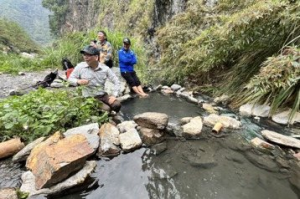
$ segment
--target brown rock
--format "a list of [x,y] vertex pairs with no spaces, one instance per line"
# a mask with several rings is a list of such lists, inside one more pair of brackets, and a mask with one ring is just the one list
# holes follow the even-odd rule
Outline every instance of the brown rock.
[[24,148],[25,144],[21,142],[20,138],[16,138],[0,143],[0,158],[3,158],[8,157],[15,154],[23,148]]
[[164,140],[163,133],[156,129],[141,128],[140,130],[141,138],[143,142],[144,143],[149,146],[162,142]]
[[28,159],[26,164],[27,168],[31,170],[35,177],[36,189],[46,188],[51,186],[67,178],[70,174],[75,172],[82,168],[88,156],[90,156],[94,151],[89,144],[85,136],[77,134],[63,139],[62,138],[61,134],[58,132],[41,144],[34,148]]
[[134,119],[134,120],[139,126],[152,129],[165,129],[168,123],[168,117],[166,114],[162,113],[151,112],[147,112],[135,116]]

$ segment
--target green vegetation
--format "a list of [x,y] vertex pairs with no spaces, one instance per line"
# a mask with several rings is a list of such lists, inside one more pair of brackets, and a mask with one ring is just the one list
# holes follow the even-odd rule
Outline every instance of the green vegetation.
[[103,113],[99,112],[101,105],[98,101],[93,98],[84,98],[78,93],[73,93],[65,91],[51,91],[44,89],[40,89],[23,96],[14,96],[0,101],[0,140],[3,141],[17,135],[28,142],[42,136],[46,136],[53,133],[58,130],[63,131],[69,128],[76,127],[91,122],[96,122],[101,123],[107,121],[107,112]]
[[67,12],[68,6],[68,1],[60,0],[42,0],[42,6],[46,8],[53,12],[53,14],[49,16],[49,22],[51,31],[54,35],[58,36],[60,35],[59,31],[61,26],[65,23],[65,17]]
[[32,41],[28,35],[17,23],[11,21],[3,20],[5,19],[0,19],[0,49],[3,49],[4,51],[17,52],[21,51],[22,52],[36,52],[38,51],[38,47],[36,43]]
[[[44,44],[49,44],[52,40],[50,33],[49,22],[48,24],[49,18],[50,11],[42,7],[42,0],[20,0],[16,1],[6,0],[1,0],[0,13],[0,18],[6,18],[7,20],[15,22],[21,26],[30,36],[33,40],[39,44],[46,45]],[[0,30],[4,30],[1,27]]]
[[[177,16],[169,23],[158,31],[158,38],[162,53],[161,61],[156,66],[163,67],[163,71],[158,74],[162,80],[169,84],[176,82],[183,83],[189,82],[189,86],[196,88],[202,91],[208,91],[212,94],[219,95],[222,93],[226,93],[230,95],[234,101],[234,105],[241,105],[237,102],[261,101],[265,103],[272,101],[273,113],[276,109],[287,105],[287,102],[297,98],[297,92],[292,92],[293,88],[286,93],[278,93],[280,89],[277,91],[268,91],[271,96],[265,101],[265,93],[257,94],[258,99],[253,96],[247,100],[235,100],[240,96],[246,96],[246,94],[255,90],[254,87],[249,87],[250,91],[244,87],[250,82],[250,84],[258,80],[254,78],[257,73],[259,73],[262,63],[270,57],[278,55],[284,46],[299,45],[299,40],[300,26],[298,25],[300,21],[300,3],[291,1],[275,0],[261,1],[257,0],[236,2],[232,0],[221,0],[216,8],[212,10],[203,7],[203,2],[198,0],[193,0],[188,2],[187,8],[186,12]],[[292,77],[298,73],[291,73],[289,77],[294,81],[298,80]],[[268,85],[261,85],[261,89],[269,90]],[[296,112],[299,107],[296,102],[293,106]],[[279,55],[288,57],[291,55]],[[275,67],[280,64],[272,64]],[[294,82],[292,87],[297,86]]]

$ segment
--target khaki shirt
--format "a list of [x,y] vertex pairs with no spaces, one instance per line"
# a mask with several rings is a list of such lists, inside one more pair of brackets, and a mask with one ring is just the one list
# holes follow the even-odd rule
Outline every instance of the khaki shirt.
[[103,63],[106,61],[111,60],[112,60],[113,56],[112,58],[112,46],[108,41],[104,41],[102,44],[99,40],[96,45],[97,45],[97,47],[100,52],[100,62]]

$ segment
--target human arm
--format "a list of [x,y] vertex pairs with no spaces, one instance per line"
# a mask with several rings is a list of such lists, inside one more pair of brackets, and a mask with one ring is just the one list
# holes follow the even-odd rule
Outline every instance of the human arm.
[[89,80],[83,79],[81,79],[82,73],[81,75],[82,71],[82,67],[78,64],[74,69],[70,76],[68,80],[69,83],[74,86],[83,85],[87,85],[89,82]]

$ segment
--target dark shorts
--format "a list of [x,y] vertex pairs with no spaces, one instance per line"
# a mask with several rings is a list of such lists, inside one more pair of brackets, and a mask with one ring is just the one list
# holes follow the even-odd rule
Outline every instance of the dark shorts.
[[141,85],[141,83],[139,79],[136,74],[136,72],[122,72],[121,75],[126,81],[129,85],[130,87],[139,86]]
[[114,112],[119,112],[121,108],[121,103],[117,100],[111,104],[109,104],[109,95],[105,92],[103,92],[103,94],[95,96],[95,100],[96,99],[102,102],[108,106],[109,107],[111,108],[109,109],[116,111]]

